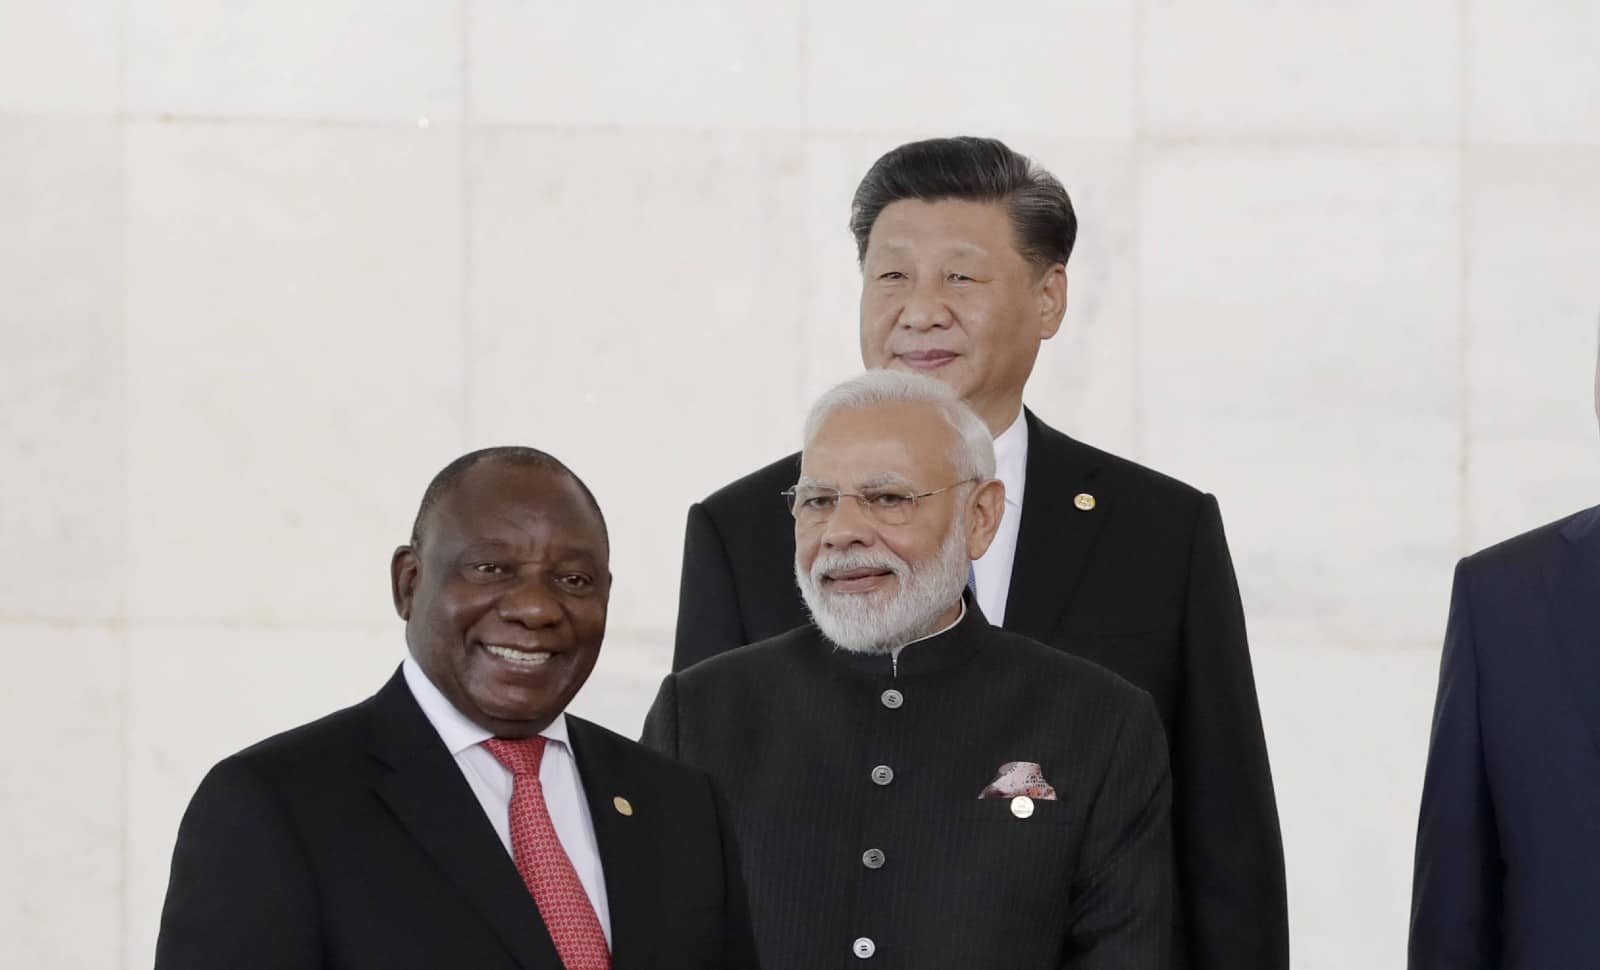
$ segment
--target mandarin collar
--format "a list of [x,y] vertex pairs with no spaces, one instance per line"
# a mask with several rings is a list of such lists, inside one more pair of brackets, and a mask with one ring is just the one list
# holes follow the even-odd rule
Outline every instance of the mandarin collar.
[[910,642],[899,649],[897,658],[889,652],[865,654],[844,650],[831,643],[817,630],[817,638],[830,653],[833,661],[847,671],[899,680],[929,676],[957,668],[971,659],[982,645],[982,634],[990,625],[969,592],[963,595],[965,614],[950,628],[928,637]]

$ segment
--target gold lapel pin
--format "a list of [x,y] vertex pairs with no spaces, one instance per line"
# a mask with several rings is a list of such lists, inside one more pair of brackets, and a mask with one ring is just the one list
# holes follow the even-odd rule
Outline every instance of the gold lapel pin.
[[1034,812],[1034,804],[1032,799],[1025,795],[1018,795],[1012,799],[1010,807],[1013,815],[1019,819],[1026,819],[1032,816]]
[[625,797],[619,795],[614,797],[613,802],[614,807],[619,814],[626,817],[631,817],[634,811],[632,805]]
[[1079,510],[1086,511],[1093,510],[1096,506],[1096,499],[1091,493],[1078,493],[1074,498],[1074,504]]

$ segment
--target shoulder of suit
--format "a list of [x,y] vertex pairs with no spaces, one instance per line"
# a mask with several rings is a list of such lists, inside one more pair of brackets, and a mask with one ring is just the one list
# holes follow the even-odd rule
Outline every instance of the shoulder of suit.
[[1050,687],[1052,691],[1061,685],[1127,703],[1136,702],[1145,694],[1143,690],[1105,667],[1025,636],[992,626],[989,631],[994,649],[988,653],[1000,667],[1012,669]]
[[714,514],[748,507],[753,502],[776,505],[778,493],[794,485],[799,473],[800,453],[796,452],[752,472],[711,493],[700,504]]
[[1146,495],[1153,500],[1170,503],[1193,504],[1202,499],[1205,493],[1192,485],[1133,461],[1075,439],[1049,426],[1035,416],[1035,438],[1030,441],[1029,470],[1031,475],[1035,466],[1033,448],[1042,447],[1043,453],[1040,457],[1058,464],[1090,468],[1097,477],[1106,479],[1118,487],[1119,495]]
[[734,680],[771,675],[772,670],[802,663],[806,658],[817,656],[819,634],[814,626],[808,623],[768,639],[723,652],[699,662],[673,675],[680,690],[696,690]]
[[569,713],[566,720],[575,745],[604,747],[607,760],[638,780],[650,780],[690,783],[697,788],[705,784],[705,773],[596,723]]
[[1525,568],[1541,561],[1567,542],[1594,535],[1600,535],[1600,505],[1561,518],[1496,543],[1474,553],[1462,560],[1462,569],[1472,572],[1497,571],[1507,569]]
[[336,772],[353,757],[364,759],[371,728],[370,709],[376,699],[370,698],[359,703],[266,738],[229,756],[225,761],[248,767],[264,776],[282,779],[305,779],[319,774],[319,769],[325,766]]

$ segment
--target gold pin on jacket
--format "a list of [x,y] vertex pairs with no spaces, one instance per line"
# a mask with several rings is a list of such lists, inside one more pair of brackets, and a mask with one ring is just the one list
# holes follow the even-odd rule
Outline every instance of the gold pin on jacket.
[[626,817],[631,817],[634,812],[633,808],[629,800],[619,795],[614,797],[613,802],[614,807],[619,814]]
[[1077,494],[1074,498],[1074,504],[1079,510],[1086,511],[1093,510],[1096,506],[1096,499],[1092,494],[1084,492]]

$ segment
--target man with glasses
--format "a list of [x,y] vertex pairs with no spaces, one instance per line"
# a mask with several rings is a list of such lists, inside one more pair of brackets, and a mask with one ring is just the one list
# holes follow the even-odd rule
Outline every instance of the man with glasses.
[[992,542],[1006,501],[988,428],[946,385],[928,377],[873,370],[823,394],[806,422],[798,480],[784,494],[792,511],[793,573],[815,623],[667,676],[645,724],[644,742],[711,774],[732,805],[763,967],[804,970],[861,960],[875,966],[1155,970],[1170,967],[1174,892],[1166,743],[1151,697],[1098,666],[990,625],[967,588],[972,564]]

